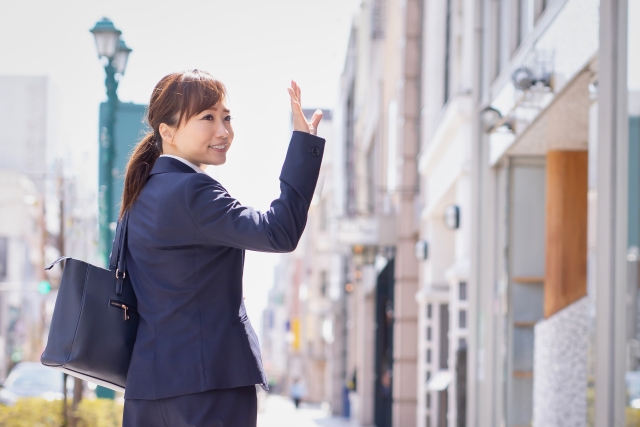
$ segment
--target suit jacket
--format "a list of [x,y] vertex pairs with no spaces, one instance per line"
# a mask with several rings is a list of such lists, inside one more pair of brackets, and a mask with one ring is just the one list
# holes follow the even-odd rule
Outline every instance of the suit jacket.
[[272,202],[269,210],[263,213],[242,205],[228,193],[221,184],[206,174],[199,174],[187,165],[175,159],[163,156],[156,161],[146,185],[130,211],[127,239],[127,269],[137,297],[140,321],[127,379],[125,399],[157,399],[219,389],[266,383],[257,337],[247,316],[243,302],[242,283],[245,250],[272,252],[289,252],[295,249],[305,227],[308,211],[318,178],[325,140],[303,132],[294,131],[280,176],[281,196]]

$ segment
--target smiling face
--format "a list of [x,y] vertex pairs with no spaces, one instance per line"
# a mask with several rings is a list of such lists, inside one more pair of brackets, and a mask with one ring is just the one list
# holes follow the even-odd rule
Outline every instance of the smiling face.
[[162,153],[182,157],[190,162],[203,168],[207,165],[223,165],[226,161],[226,154],[232,143],[234,134],[231,122],[230,111],[224,98],[213,106],[196,114],[187,120],[183,120],[177,128],[163,123],[159,126],[159,131],[162,138]]

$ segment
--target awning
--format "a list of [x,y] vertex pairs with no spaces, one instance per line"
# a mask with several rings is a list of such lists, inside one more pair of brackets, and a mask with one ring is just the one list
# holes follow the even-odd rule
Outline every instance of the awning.
[[427,386],[427,390],[440,391],[446,390],[451,382],[453,377],[451,372],[447,370],[440,370],[428,381]]

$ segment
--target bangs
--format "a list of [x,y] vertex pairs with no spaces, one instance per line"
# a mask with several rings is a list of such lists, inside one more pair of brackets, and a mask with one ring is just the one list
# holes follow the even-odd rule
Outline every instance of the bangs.
[[208,73],[200,70],[192,70],[182,73],[182,78],[176,81],[176,88],[175,93],[180,96],[181,100],[180,110],[178,120],[178,124],[182,123],[183,119],[187,121],[194,116],[205,110],[212,108],[221,100],[225,99],[227,95],[225,86],[218,80]]

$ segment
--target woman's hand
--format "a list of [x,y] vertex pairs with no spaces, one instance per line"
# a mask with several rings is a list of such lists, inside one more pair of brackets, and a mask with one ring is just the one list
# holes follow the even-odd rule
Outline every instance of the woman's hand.
[[296,82],[292,80],[291,87],[287,89],[291,98],[291,104],[293,119],[293,127],[294,131],[299,131],[309,133],[313,135],[317,135],[317,128],[322,118],[322,110],[316,110],[313,115],[311,122],[307,122],[302,110],[301,101],[301,91]]

